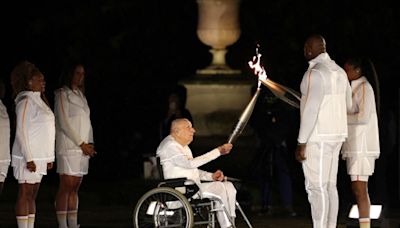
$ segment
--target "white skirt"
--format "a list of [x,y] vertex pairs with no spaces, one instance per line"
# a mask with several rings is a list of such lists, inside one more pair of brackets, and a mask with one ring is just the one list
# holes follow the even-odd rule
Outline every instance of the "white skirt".
[[80,154],[75,154],[71,155],[58,155],[56,159],[57,159],[57,173],[62,174],[73,176],[78,176],[80,177],[87,174],[88,172],[89,165],[89,161],[90,157],[86,155]]

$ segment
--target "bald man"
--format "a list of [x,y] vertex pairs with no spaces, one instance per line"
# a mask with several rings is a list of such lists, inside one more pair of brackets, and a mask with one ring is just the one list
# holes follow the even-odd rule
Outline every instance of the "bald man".
[[[222,155],[228,154],[232,148],[232,144],[224,144],[203,155],[194,158],[191,150],[188,145],[192,142],[195,131],[190,121],[184,118],[174,120],[171,124],[171,128],[170,133],[160,144],[157,150],[157,154],[160,158],[161,164],[163,168],[163,174],[166,179],[175,178],[180,178],[185,177],[196,182],[200,189],[201,197],[210,198],[220,198],[222,202],[229,214],[227,215],[218,202],[217,208],[222,209],[216,214],[221,228],[234,227],[234,225],[230,222],[234,222],[235,216],[236,190],[232,183],[224,180],[224,175],[222,171],[218,170],[214,173],[206,172],[197,168],[217,158]],[[209,181],[213,181],[211,182],[202,183],[201,180]],[[228,215],[231,219],[231,221],[227,218]]]
[[338,211],[338,196],[336,184],[337,177],[339,153],[342,145],[347,136],[347,109],[350,109],[352,100],[351,93],[351,88],[344,70],[335,63],[330,57],[326,51],[326,43],[324,38],[319,35],[311,35],[306,41],[304,47],[304,56],[309,62],[309,67],[303,77],[300,87],[302,95],[300,105],[300,126],[298,138],[298,145],[296,151],[296,159],[302,164],[305,180],[305,186],[311,206],[311,212],[314,228],[336,228]]

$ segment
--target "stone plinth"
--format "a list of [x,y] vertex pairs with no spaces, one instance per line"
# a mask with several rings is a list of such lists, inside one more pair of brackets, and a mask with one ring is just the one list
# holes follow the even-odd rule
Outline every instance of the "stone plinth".
[[197,136],[229,136],[237,122],[242,112],[252,97],[251,91],[251,87],[256,84],[256,80],[250,77],[239,75],[232,76],[220,75],[222,76],[214,75],[206,76],[202,75],[198,75],[180,82],[182,84],[187,88],[187,101],[186,106],[190,111],[193,117],[194,127],[195,127]]

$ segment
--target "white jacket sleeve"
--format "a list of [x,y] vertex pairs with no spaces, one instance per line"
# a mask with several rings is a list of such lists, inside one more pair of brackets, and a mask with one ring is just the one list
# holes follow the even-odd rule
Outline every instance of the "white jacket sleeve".
[[200,178],[202,180],[208,181],[212,181],[213,179],[212,177],[213,173],[202,170],[199,170]]
[[301,85],[302,95],[303,109],[301,115],[300,127],[299,131],[298,140],[299,143],[306,143],[308,140],[313,130],[316,125],[320,106],[324,97],[323,79],[319,71],[312,70],[310,76],[305,76],[302,81]]
[[34,113],[33,107],[32,106],[27,97],[19,102],[18,103],[16,108],[17,124],[16,136],[16,140],[19,140],[21,147],[21,152],[25,159],[27,163],[28,162],[33,161],[33,157],[30,146],[30,137],[29,130],[31,127],[31,118]]
[[79,136],[71,127],[68,120],[68,116],[67,112],[69,108],[69,102],[68,102],[66,93],[61,90],[56,93],[55,100],[55,111],[57,114],[57,121],[56,119],[59,128],[64,132],[66,136],[72,140],[77,146],[81,145],[84,142]]
[[372,110],[375,108],[373,104],[374,104],[375,100],[374,96],[373,91],[369,90],[364,82],[359,88],[358,87],[356,91],[354,91],[353,100],[353,105],[352,112],[347,115],[348,116],[347,120],[349,125],[366,125],[370,119],[371,113],[375,111],[376,110]]
[[220,152],[217,148],[207,153],[197,157],[193,158],[190,157],[185,155],[179,151],[179,150],[175,145],[171,144],[167,150],[167,156],[171,161],[173,163],[177,166],[185,168],[197,168],[219,157],[220,156]]

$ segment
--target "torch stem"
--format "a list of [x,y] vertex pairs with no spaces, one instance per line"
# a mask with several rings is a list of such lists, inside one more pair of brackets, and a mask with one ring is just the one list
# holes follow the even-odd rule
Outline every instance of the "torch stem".
[[242,113],[235,127],[228,140],[228,143],[233,143],[242,132],[251,116],[251,115],[253,111],[258,97],[260,93],[261,89],[258,87],[255,93],[250,101]]
[[296,91],[292,89],[275,82],[268,78],[266,79],[260,79],[261,83],[271,90],[275,95],[276,96],[289,104],[297,108],[299,108],[300,107],[299,102],[301,98],[301,95]]

